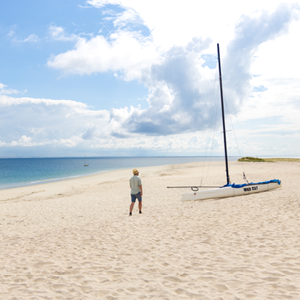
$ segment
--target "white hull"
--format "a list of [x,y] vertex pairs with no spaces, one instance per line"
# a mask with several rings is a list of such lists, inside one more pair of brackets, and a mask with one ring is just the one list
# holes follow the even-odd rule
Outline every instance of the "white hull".
[[239,188],[227,187],[223,187],[214,189],[198,191],[187,193],[182,195],[181,201],[192,200],[202,200],[207,199],[222,198],[238,196],[246,195],[254,193],[263,192],[282,187],[282,184],[275,183],[271,182],[272,183],[259,184],[249,185]]

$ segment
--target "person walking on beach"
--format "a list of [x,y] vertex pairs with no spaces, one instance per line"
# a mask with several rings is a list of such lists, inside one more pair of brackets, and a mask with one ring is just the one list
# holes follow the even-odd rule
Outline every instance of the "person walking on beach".
[[129,183],[130,181],[131,195],[131,200],[130,211],[129,216],[132,216],[132,211],[134,207],[136,199],[138,199],[139,203],[139,212],[141,215],[142,211],[142,198],[143,192],[142,187],[142,183],[141,178],[137,175],[139,175],[139,171],[136,169],[133,170],[133,176],[130,178]]

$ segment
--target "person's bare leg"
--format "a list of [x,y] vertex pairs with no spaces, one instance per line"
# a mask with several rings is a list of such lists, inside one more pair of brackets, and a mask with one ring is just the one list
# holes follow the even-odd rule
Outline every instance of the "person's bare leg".
[[130,206],[130,214],[132,214],[132,212],[135,202],[132,202]]
[[140,201],[139,204],[139,211],[141,214],[142,210],[142,201]]

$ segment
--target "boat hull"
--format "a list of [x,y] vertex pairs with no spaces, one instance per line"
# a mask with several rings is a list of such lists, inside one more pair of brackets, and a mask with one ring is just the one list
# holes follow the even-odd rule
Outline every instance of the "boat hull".
[[183,194],[181,201],[186,201],[190,200],[190,201],[210,199],[232,197],[246,195],[256,193],[263,192],[278,188],[281,188],[282,186],[281,182],[277,183],[272,182],[270,183],[248,185],[238,188],[234,188],[230,186],[207,190],[204,190],[187,193]]

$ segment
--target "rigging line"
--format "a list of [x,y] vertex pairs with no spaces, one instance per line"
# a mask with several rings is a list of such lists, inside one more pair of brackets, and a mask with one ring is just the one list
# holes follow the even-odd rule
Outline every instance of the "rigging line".
[[214,87],[214,91],[213,104],[214,102],[213,110],[212,121],[212,125],[211,127],[213,132],[211,144],[210,153],[209,158],[210,156],[210,163],[211,161],[212,154],[214,147],[215,137],[216,133],[217,121],[216,121],[217,119],[218,103],[216,100],[218,95],[216,93],[216,85],[217,75],[215,78]]
[[[213,143],[214,141],[216,131],[217,123],[217,112],[220,111],[219,93],[219,89],[218,89],[217,85],[219,78],[217,68],[216,69],[215,73],[214,96],[214,128]],[[213,149],[213,144],[212,147],[211,152]]]
[[232,121],[230,112],[226,102],[225,100],[225,106],[228,113],[227,112],[228,119],[229,117],[231,127],[234,135],[235,140],[239,155],[241,158],[241,154],[238,142],[234,128],[233,123]]
[[[206,133],[205,140],[206,140],[205,144],[205,148],[204,155],[201,166],[203,168],[201,168],[202,170],[200,180],[200,184],[201,186],[204,177],[204,173],[206,170],[206,166],[208,154],[209,143],[208,142],[208,137],[210,132],[208,132],[208,136],[206,131]],[[210,123],[208,127],[209,128],[211,128]]]
[[220,95],[219,94],[219,85],[218,87],[219,81],[218,70],[216,67],[215,71],[214,90],[214,94],[213,101],[214,105],[213,118],[213,133],[211,146],[210,153],[210,165],[213,152],[215,145],[215,140],[217,128],[218,121],[217,123],[218,118],[217,117],[220,110],[220,106],[219,99]]
[[[204,177],[204,172],[210,173],[209,172],[211,162],[213,146],[215,136],[216,128],[216,123],[217,107],[216,103],[218,103],[216,100],[217,97],[216,92],[216,85],[218,77],[217,74],[217,70],[216,68],[215,77],[213,83],[212,104],[213,102],[212,108],[213,106],[212,113],[212,118],[210,119],[208,135],[206,144],[205,155],[205,159],[203,165],[200,184],[201,186],[202,182],[202,181]],[[211,147],[209,144],[210,144],[208,141],[208,137],[211,136],[212,134]],[[210,150],[209,155],[208,154],[208,150]],[[209,145],[211,149],[208,149]],[[205,164],[208,163],[207,165]]]
[[219,90],[217,85],[218,81],[218,76],[217,67],[215,73],[214,90],[214,97],[213,99],[214,103],[213,120],[213,136],[210,153],[210,157],[212,157],[212,154],[214,147],[215,138],[217,125],[217,112],[218,112],[220,107],[218,99],[219,97]]
[[[234,128],[233,123],[231,117],[230,111],[228,105],[227,107],[227,102],[225,98],[225,107],[227,111],[227,115],[229,119],[230,123],[233,133],[235,140],[236,145],[238,150],[239,158],[241,158],[242,157],[239,145]],[[242,165],[240,165],[240,169],[242,174],[243,174],[243,179],[247,181],[244,170],[242,167]]]

